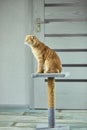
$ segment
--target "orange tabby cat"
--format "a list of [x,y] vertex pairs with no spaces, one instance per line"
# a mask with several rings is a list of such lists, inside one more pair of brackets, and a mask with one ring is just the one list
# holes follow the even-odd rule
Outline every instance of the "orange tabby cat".
[[40,73],[58,73],[62,71],[62,66],[61,61],[57,54],[51,49],[43,43],[40,41],[39,41],[37,37],[32,35],[27,35],[25,39],[25,44],[29,45],[31,48],[33,53],[36,58],[38,63],[38,67],[37,72]]

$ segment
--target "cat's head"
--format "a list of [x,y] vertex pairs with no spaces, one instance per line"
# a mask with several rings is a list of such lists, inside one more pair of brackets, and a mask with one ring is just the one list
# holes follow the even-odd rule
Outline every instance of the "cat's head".
[[36,45],[38,40],[36,36],[32,35],[26,35],[25,40],[25,44],[31,46],[35,46]]

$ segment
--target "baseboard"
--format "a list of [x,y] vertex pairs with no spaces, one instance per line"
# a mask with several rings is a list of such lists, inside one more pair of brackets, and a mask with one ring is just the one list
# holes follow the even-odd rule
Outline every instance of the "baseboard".
[[17,111],[20,110],[25,110],[26,111],[30,109],[29,105],[16,105],[12,104],[14,105],[8,104],[3,104],[5,105],[1,104],[0,105],[0,111],[8,111],[12,110],[10,111],[14,110],[12,111],[17,110]]

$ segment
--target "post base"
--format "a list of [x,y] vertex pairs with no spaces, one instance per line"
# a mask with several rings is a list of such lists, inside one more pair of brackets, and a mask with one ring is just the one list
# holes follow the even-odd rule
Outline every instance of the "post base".
[[70,127],[68,125],[64,124],[56,125],[56,127],[54,128],[48,128],[48,124],[38,124],[36,128],[36,130],[70,130]]

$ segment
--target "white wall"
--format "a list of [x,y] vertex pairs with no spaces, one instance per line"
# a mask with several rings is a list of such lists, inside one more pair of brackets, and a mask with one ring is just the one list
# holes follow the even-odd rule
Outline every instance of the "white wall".
[[32,59],[32,55],[31,50],[24,45],[24,39],[26,34],[32,33],[32,2],[34,1],[30,0],[0,0],[0,105],[30,105],[30,98],[32,94],[33,90],[32,85],[31,73],[33,70]]

